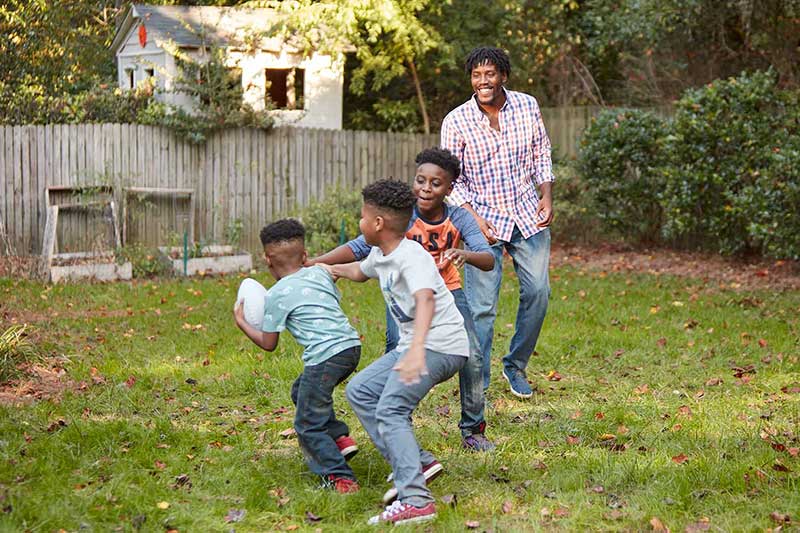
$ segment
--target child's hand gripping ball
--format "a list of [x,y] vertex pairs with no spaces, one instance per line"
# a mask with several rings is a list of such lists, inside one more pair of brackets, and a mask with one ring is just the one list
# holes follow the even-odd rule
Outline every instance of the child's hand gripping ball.
[[244,317],[248,324],[260,330],[261,328],[265,311],[265,298],[267,294],[267,289],[254,279],[247,278],[242,281],[238,290],[236,302],[234,308],[241,303],[243,307],[243,311]]

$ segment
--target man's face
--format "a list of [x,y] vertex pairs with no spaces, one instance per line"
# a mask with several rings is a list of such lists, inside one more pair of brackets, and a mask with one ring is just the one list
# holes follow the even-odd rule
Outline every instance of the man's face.
[[507,76],[501,73],[493,63],[485,63],[473,68],[471,72],[471,84],[474,91],[480,104],[488,106],[497,106],[503,99],[503,92],[502,87],[507,80]]

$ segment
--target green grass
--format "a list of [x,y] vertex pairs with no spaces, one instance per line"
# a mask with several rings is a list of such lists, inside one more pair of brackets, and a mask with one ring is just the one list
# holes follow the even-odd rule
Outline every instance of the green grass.
[[[712,530],[737,531],[763,530],[780,525],[769,514],[790,514],[793,528],[800,524],[800,459],[789,452],[800,446],[800,295],[796,292],[742,292],[692,279],[560,269],[551,272],[552,300],[543,333],[528,372],[540,389],[530,402],[513,399],[499,375],[499,358],[509,344],[516,305],[516,279],[510,274],[503,285],[496,329],[488,434],[499,444],[496,453],[478,455],[462,452],[457,424],[459,413],[456,379],[439,386],[426,398],[415,416],[418,440],[437,455],[447,470],[432,486],[435,497],[456,494],[456,507],[440,503],[438,521],[419,530],[464,530],[466,521],[479,521],[481,531],[648,530],[654,516],[675,532],[706,519]],[[0,317],[16,316],[31,322],[35,340],[46,354],[62,356],[68,379],[86,383],[58,399],[0,408],[0,530],[167,531],[369,530],[364,521],[378,510],[389,468],[370,443],[338,390],[336,405],[362,448],[351,463],[363,488],[349,497],[318,489],[316,479],[306,471],[295,439],[279,435],[292,425],[291,382],[301,370],[298,346],[286,335],[274,354],[260,353],[234,326],[231,310],[239,277],[189,281],[157,281],[128,284],[47,286],[0,279]],[[380,354],[383,338],[383,310],[376,284],[341,283],[344,309],[366,339],[362,368]],[[224,522],[230,509],[247,510],[241,522]],[[736,379],[734,366],[754,370]],[[449,419],[436,413],[444,404],[450,407]],[[547,380],[552,371],[561,376],[560,382]],[[310,524],[306,512],[323,519]],[[175,481],[184,474],[190,483]]]

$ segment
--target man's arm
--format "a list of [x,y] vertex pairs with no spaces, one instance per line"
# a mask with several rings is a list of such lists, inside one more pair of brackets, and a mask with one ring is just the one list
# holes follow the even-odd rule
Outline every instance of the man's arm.
[[432,320],[435,308],[434,294],[432,289],[420,289],[414,293],[416,308],[414,323],[413,337],[409,348],[403,357],[393,367],[399,374],[400,381],[409,385],[419,383],[420,377],[428,374],[425,362],[425,342]]
[[243,304],[241,302],[234,308],[234,313],[235,321],[240,330],[254,343],[266,351],[271,352],[276,348],[279,338],[279,332],[267,332],[259,331],[247,322],[244,317]]
[[540,109],[536,100],[532,98],[533,128],[533,133],[531,144],[533,157],[535,182],[539,187],[541,195],[535,216],[542,219],[537,223],[537,227],[548,227],[552,221],[553,217],[552,194],[552,184],[555,178],[552,171],[551,144],[545,128]]

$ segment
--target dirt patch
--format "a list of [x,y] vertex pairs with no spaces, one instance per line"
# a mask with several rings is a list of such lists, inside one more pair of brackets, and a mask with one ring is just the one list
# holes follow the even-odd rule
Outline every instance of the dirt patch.
[[59,365],[46,366],[41,364],[32,364],[20,369],[23,373],[23,377],[0,385],[0,404],[11,405],[29,404],[37,400],[48,400],[59,401],[63,394],[68,391],[80,390],[83,385],[79,385],[67,377],[66,371]]
[[658,249],[650,250],[634,250],[623,246],[607,245],[597,247],[554,245],[551,251],[551,265],[555,267],[568,266],[610,272],[624,272],[682,276],[700,279],[706,282],[713,282],[732,289],[753,290],[763,289],[796,290],[800,289],[800,262],[785,260],[751,260],[727,258],[716,255],[693,252],[682,252]]

